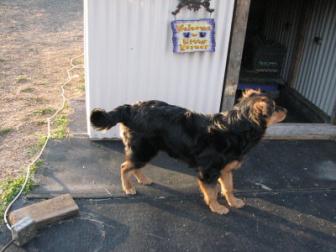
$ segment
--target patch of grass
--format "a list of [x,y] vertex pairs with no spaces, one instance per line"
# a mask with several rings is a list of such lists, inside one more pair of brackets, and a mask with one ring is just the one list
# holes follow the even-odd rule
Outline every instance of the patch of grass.
[[32,157],[38,153],[41,149],[45,142],[47,137],[46,135],[40,135],[39,134],[37,143],[29,148],[28,151],[29,156]]
[[20,75],[16,77],[16,82],[18,83],[22,83],[26,82],[30,80],[30,78],[25,75]]
[[75,59],[73,62],[74,65],[78,65],[83,64],[83,59],[84,61],[83,57],[78,57],[80,58]]
[[85,77],[84,73],[81,73],[80,76],[80,80],[79,81],[84,84],[85,84]]
[[41,116],[46,115],[50,115],[54,113],[55,113],[56,109],[52,108],[42,108],[44,109],[39,109],[33,112],[33,115],[37,115]]
[[29,102],[29,106],[32,105],[39,104],[43,104],[45,101],[45,99],[41,97],[30,97],[26,99],[25,100]]
[[0,59],[0,63],[2,63],[6,61],[5,59],[1,58]]
[[[0,215],[1,219],[0,223],[1,223],[3,219],[3,215],[5,210],[8,205],[14,198],[21,189],[23,182],[24,184],[25,178],[25,174],[17,178],[13,179],[6,179],[0,183]],[[22,194],[26,194],[30,192],[35,186],[35,184],[32,178],[32,177],[35,172],[37,168],[44,164],[44,160],[38,160],[35,164],[31,166],[31,173],[25,188]]]
[[35,124],[37,126],[42,126],[47,124],[47,121],[43,120],[44,121],[36,121]]
[[62,139],[68,136],[68,129],[69,121],[66,115],[58,115],[53,123],[53,129],[51,134],[51,138],[56,139]]
[[0,130],[0,136],[4,136],[8,134],[13,131],[15,130],[12,128],[3,128],[1,129]]
[[21,92],[28,93],[30,93],[34,91],[34,88],[24,88],[26,89],[22,89]]
[[81,84],[76,88],[80,91],[85,92],[85,84],[83,84],[85,83]]

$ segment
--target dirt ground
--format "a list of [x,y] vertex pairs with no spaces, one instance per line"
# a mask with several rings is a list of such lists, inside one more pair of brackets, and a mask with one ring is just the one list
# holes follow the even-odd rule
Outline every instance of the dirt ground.
[[[67,78],[66,69],[70,67],[70,58],[83,54],[83,11],[82,0],[1,0],[0,5],[0,142],[0,180],[9,177],[15,177],[22,173],[24,169],[36,152],[36,145],[41,135],[47,133],[46,118],[53,114],[61,104],[60,86]],[[79,76],[67,86],[66,96],[71,99],[82,96],[84,92],[84,80],[83,69],[74,74]],[[82,57],[74,62],[80,65],[83,61]]]

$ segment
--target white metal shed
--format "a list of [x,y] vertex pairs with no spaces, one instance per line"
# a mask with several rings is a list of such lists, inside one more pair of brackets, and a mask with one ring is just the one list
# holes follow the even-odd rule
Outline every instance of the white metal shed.
[[[220,111],[230,36],[230,32],[234,6],[234,0],[211,0],[211,7],[215,9],[211,16],[216,21],[216,49],[215,53],[207,52],[200,52],[184,54],[173,53],[172,34],[170,23],[175,17],[170,13],[177,8],[178,0],[84,0],[85,36],[86,96],[88,119],[91,110],[97,106],[109,110],[119,105],[127,103],[133,103],[139,100],[157,99],[204,113],[211,113]],[[202,8],[198,13],[183,8],[176,19],[207,18],[211,15]],[[115,128],[105,133],[93,131],[87,119],[90,138],[106,138],[119,137],[118,132]]]

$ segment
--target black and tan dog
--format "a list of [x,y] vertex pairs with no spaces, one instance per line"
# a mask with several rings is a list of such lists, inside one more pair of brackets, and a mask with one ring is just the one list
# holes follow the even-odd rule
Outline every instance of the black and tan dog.
[[121,134],[125,148],[125,161],[121,166],[121,175],[122,187],[126,194],[136,194],[135,188],[130,181],[129,176],[133,174],[140,184],[151,184],[151,180],[140,171],[160,150],[166,151],[169,155],[185,162],[196,169],[198,182],[206,203],[213,212],[220,214],[226,214],[229,210],[217,201],[218,193],[217,181],[220,185],[221,192],[225,197],[229,206],[239,208],[244,206],[244,202],[233,195],[233,180],[232,171],[240,167],[245,154],[260,141],[269,125],[282,121],[286,116],[286,110],[276,105],[274,101],[266,95],[254,90],[249,90],[244,93],[242,98],[231,111],[209,115],[195,113],[183,108],[175,106],[159,101],[152,101],[140,102],[133,105],[123,105],[109,112],[98,109],[93,110],[91,116],[91,123],[98,130],[108,129],[121,122]]

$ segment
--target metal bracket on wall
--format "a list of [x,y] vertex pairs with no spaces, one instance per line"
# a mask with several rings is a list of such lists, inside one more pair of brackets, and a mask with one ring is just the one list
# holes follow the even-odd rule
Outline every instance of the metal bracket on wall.
[[177,5],[176,10],[171,13],[175,16],[179,13],[182,8],[186,7],[190,10],[194,11],[195,12],[199,10],[202,6],[211,14],[215,9],[211,9],[210,6],[210,0],[179,0],[179,4]]

